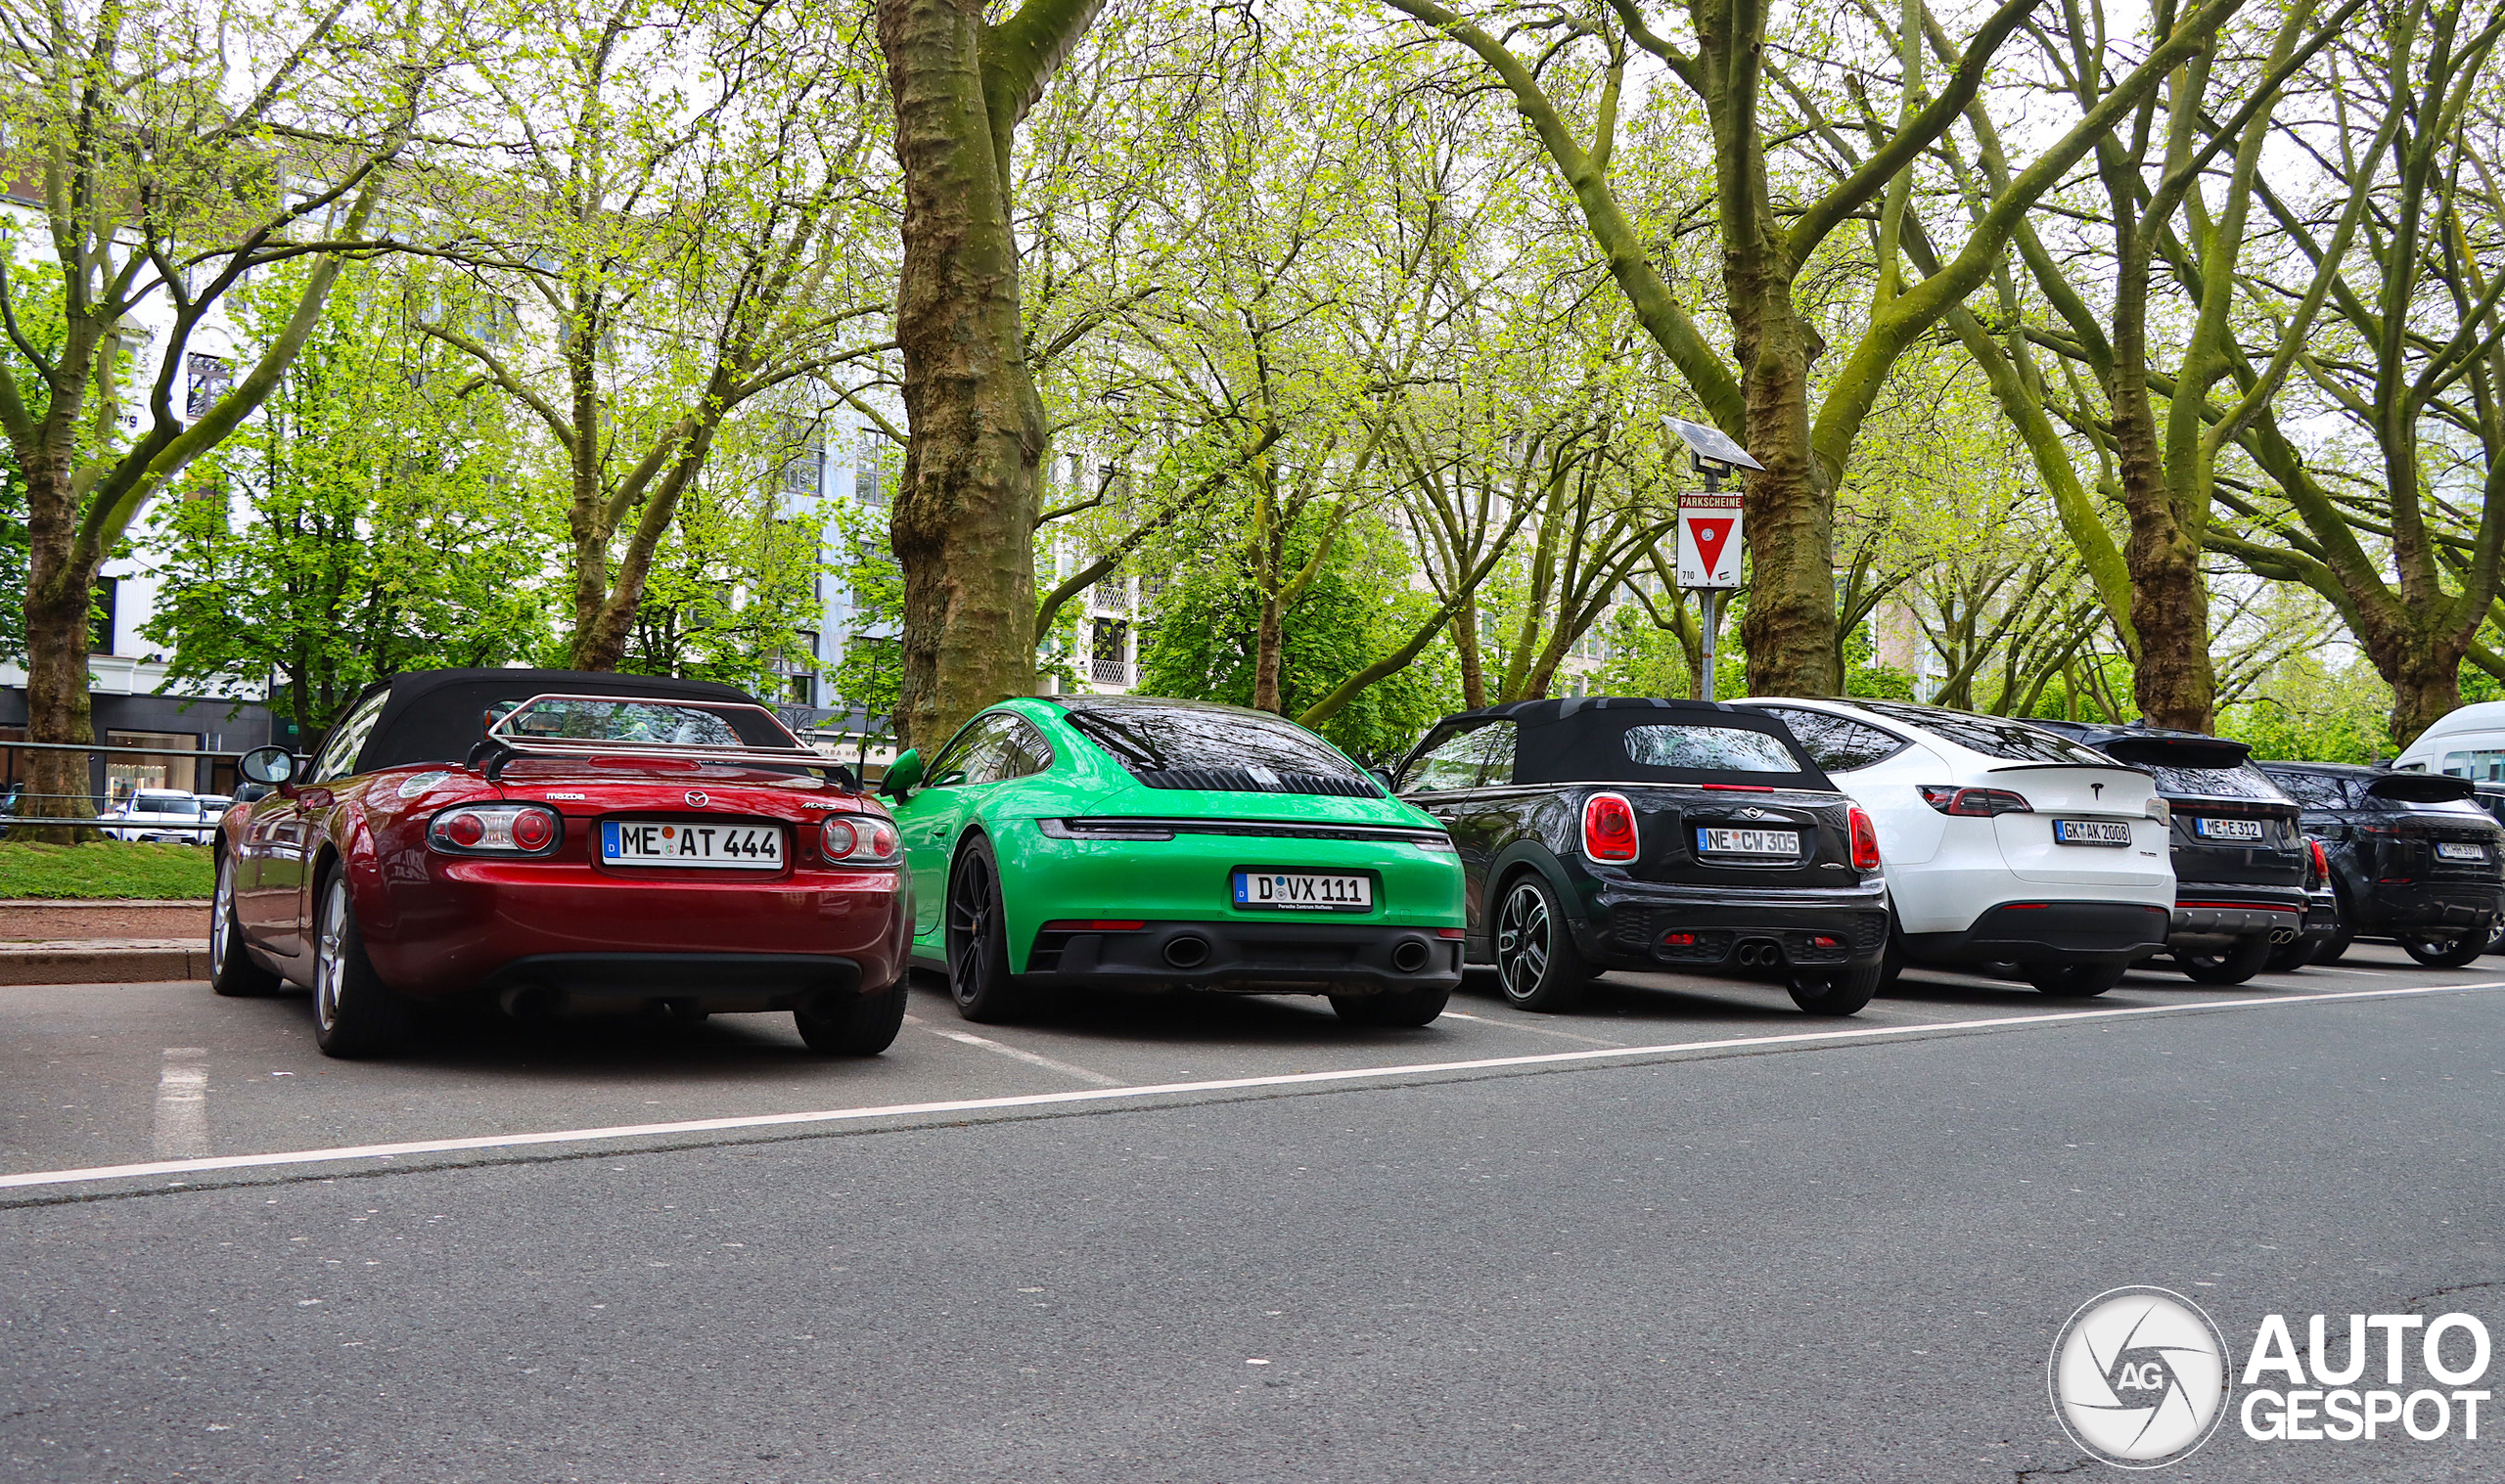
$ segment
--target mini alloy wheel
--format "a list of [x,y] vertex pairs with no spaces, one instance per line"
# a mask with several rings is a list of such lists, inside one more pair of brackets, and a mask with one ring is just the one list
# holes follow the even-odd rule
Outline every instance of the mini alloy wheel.
[[1571,928],[1545,880],[1533,873],[1520,877],[1506,891],[1493,936],[1494,959],[1501,988],[1508,1002],[1520,1009],[1544,1012],[1568,1012],[1578,1007],[1591,974],[1573,940]]

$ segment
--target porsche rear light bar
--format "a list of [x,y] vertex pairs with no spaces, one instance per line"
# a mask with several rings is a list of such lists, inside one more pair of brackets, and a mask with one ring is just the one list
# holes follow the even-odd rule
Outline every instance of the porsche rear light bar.
[[[588,760],[600,757],[666,758],[704,762],[808,768],[840,774],[852,791],[859,791],[851,771],[805,744],[768,707],[751,702],[728,702],[675,697],[547,693],[531,697],[486,726],[481,749],[486,750],[488,777],[494,779],[504,763],[518,757]],[[724,716],[752,715],[791,745],[714,744],[662,740],[567,737],[551,729],[533,733],[529,727],[568,703],[609,706],[651,706],[672,711],[701,711]]]

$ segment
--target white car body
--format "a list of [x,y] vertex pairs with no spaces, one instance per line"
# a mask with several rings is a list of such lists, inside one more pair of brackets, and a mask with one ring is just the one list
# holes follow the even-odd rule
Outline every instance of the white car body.
[[[2119,965],[2162,948],[2175,897],[2167,810],[2149,776],[2025,722],[1899,702],[1759,697],[1733,703],[1786,719],[1812,757],[1874,820],[1905,959],[1944,965],[2009,962],[2049,966],[2091,959]],[[2057,837],[2072,821],[2110,837],[2128,831],[2127,844],[2064,843]],[[1994,790],[2004,798],[1976,800],[1964,790]]]
[[142,788],[118,806],[98,817],[110,836],[118,840],[186,843],[205,843],[207,835],[205,815],[199,797],[186,791]]
[[2463,706],[2437,720],[2396,757],[2391,765],[2394,769],[2447,774],[2482,782],[2505,781],[2505,701],[2487,701]]

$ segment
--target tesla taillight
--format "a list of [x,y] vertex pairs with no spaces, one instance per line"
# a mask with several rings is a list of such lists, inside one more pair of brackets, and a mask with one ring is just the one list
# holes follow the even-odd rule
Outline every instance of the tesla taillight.
[[1619,793],[1594,793],[1585,803],[1582,816],[1583,846],[1586,856],[1593,862],[1622,864],[1635,861],[1640,850],[1635,812],[1629,800]]
[[2006,813],[2032,812],[2028,801],[2021,794],[2005,789],[1959,787],[1948,786],[1919,786],[1919,790],[1927,804],[1942,814],[1961,817],[1987,817]]
[[1856,870],[1867,872],[1881,869],[1882,859],[1874,823],[1871,817],[1857,805],[1849,811],[1849,833],[1852,865]]
[[494,855],[543,855],[552,851],[563,837],[562,820],[553,809],[537,804],[496,803],[457,806],[435,815],[428,828],[429,846],[444,853]]
[[822,824],[821,840],[823,852],[828,862],[848,865],[888,865],[896,862],[898,850],[898,833],[890,822],[874,816],[828,816]]

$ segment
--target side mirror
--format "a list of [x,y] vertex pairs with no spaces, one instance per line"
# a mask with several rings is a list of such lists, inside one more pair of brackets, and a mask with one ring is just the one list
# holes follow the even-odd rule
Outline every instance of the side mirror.
[[908,748],[899,754],[886,771],[879,786],[879,793],[902,800],[906,794],[923,778],[923,766],[917,749]]
[[285,748],[272,745],[255,748],[242,755],[237,764],[238,772],[247,782],[273,787],[293,782],[297,770],[296,758]]
[[1388,794],[1397,794],[1398,790],[1395,780],[1389,771],[1379,768],[1367,768],[1367,772],[1385,790]]

